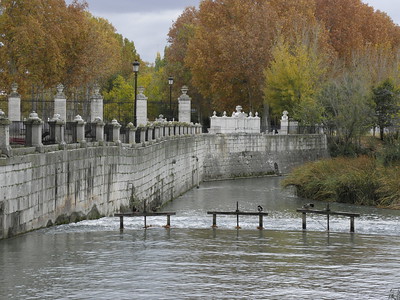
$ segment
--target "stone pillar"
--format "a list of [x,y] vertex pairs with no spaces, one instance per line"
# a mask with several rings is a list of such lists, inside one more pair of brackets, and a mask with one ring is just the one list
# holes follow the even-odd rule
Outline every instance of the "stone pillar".
[[147,128],[145,127],[141,127],[140,130],[140,143],[142,143],[146,141],[146,136]]
[[279,132],[279,134],[287,135],[288,134],[289,124],[288,113],[287,111],[283,111],[283,114],[281,120],[281,128]]
[[127,124],[126,129],[126,143],[131,144],[135,144],[136,140],[135,138],[136,136],[136,129],[133,124],[132,122],[131,122]]
[[65,145],[65,139],[64,135],[65,121],[61,119],[60,115],[56,114],[55,114],[52,119],[48,122],[50,127],[50,141],[55,141],[53,142],[61,145]]
[[164,123],[159,127],[160,129],[160,137],[161,139],[164,138],[165,134],[165,130],[166,128]]
[[143,86],[138,88],[139,93],[137,96],[137,105],[136,114],[137,126],[141,125],[145,126],[147,123],[147,100],[148,98],[143,94],[144,90]]
[[10,137],[9,136],[9,126],[11,122],[6,116],[6,115],[0,108],[0,153],[8,156],[12,156],[12,150],[10,145],[9,142]]
[[95,128],[95,137],[97,142],[103,143],[104,141],[104,123],[100,117],[96,117],[93,121]]
[[43,121],[39,118],[37,113],[36,112],[32,112],[29,116],[29,118],[24,122],[26,129],[26,133],[25,142],[26,146],[30,146],[35,147],[40,151],[41,147],[43,147],[42,140],[42,129]]
[[66,107],[66,97],[63,91],[64,90],[64,86],[62,84],[58,84],[57,87],[57,93],[54,100],[54,114],[56,114],[60,115],[60,119],[65,121],[67,120]]
[[116,119],[113,119],[111,123],[112,130],[111,137],[111,141],[117,144],[121,144],[120,137],[120,130],[121,126]]
[[202,128],[201,124],[196,124],[196,134],[201,134],[202,132]]
[[153,140],[154,128],[153,126],[149,126],[147,129],[148,141],[152,141]]
[[179,122],[190,123],[191,121],[191,99],[187,94],[188,90],[187,86],[183,86],[181,90],[182,91],[182,95],[178,98],[179,107],[178,120]]
[[160,131],[160,126],[158,125],[154,127],[154,137],[156,140],[160,139],[160,134],[161,136]]
[[77,115],[74,120],[75,126],[73,134],[73,142],[78,143],[85,143],[85,123],[81,116],[79,115]]
[[21,121],[21,98],[20,94],[17,93],[18,85],[14,82],[11,86],[12,91],[9,96],[8,99],[8,118],[11,122],[14,121]]
[[102,118],[101,119],[102,121],[103,117],[103,98],[99,92],[100,90],[100,86],[96,83],[93,87],[93,94],[91,95],[90,102],[90,121],[93,122],[98,117]]

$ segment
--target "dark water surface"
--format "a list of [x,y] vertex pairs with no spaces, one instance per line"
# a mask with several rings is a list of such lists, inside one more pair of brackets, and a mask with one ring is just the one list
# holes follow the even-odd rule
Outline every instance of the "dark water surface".
[[[363,215],[355,221],[356,234],[349,234],[349,218],[331,217],[330,233],[326,233],[326,219],[322,216],[308,217],[308,232],[301,231],[301,214],[295,212],[306,200],[295,197],[289,190],[282,191],[279,186],[280,178],[259,178],[253,179],[205,183],[164,207],[164,211],[176,211],[177,215],[171,217],[171,229],[164,229],[165,217],[148,218],[147,223],[154,226],[144,231],[142,219],[125,218],[125,230],[120,234],[118,218],[105,218],[95,221],[88,221],[41,230],[0,242],[0,299],[387,299],[391,289],[400,287],[400,212],[345,205],[331,204],[331,209],[359,212]],[[264,221],[265,230],[260,231],[255,229],[258,224],[258,217],[240,218],[241,231],[235,229],[236,217],[217,217],[218,229],[211,229],[212,216],[205,214],[209,210],[235,210],[237,200],[241,210],[254,211],[260,203],[269,214]],[[316,208],[324,208],[326,204],[315,202]]]

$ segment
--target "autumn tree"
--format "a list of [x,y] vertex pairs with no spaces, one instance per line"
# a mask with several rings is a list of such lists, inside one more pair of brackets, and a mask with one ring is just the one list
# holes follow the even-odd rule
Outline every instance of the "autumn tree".
[[193,84],[197,87],[203,96],[212,100],[213,107],[218,110],[232,110],[238,104],[242,104],[245,110],[259,110],[262,106],[262,93],[263,71],[268,63],[269,55],[269,49],[272,43],[272,34],[273,28],[270,23],[270,12],[267,1],[257,0],[250,1],[234,0],[206,0],[201,2],[194,36],[190,41],[185,61],[191,70]]
[[85,85],[104,78],[115,72],[120,58],[118,43],[115,37],[115,30],[108,21],[92,17],[86,10],[86,3],[76,1],[67,6],[63,0],[40,0],[20,1],[5,0],[1,2],[2,13],[0,17],[0,40],[2,47],[0,47],[0,66],[3,71],[0,78],[3,88],[8,89],[9,84],[14,81],[19,83],[21,92],[26,91],[33,85],[39,86],[42,90],[48,88],[53,87],[60,82],[69,87],[75,87]]
[[348,62],[351,58],[353,52],[359,50],[368,45],[389,44],[393,47],[399,46],[400,30],[387,15],[379,11],[375,12],[373,8],[364,3],[360,0],[316,0],[316,18],[323,23],[329,34],[329,42],[335,51],[338,57]]
[[[192,106],[197,112],[197,116],[193,119],[205,122],[212,112],[209,101],[199,91],[197,86],[193,83],[191,65],[186,59],[188,55],[188,48],[190,41],[194,38],[198,20],[198,10],[194,7],[187,7],[173,24],[168,33],[168,39],[169,45],[165,48],[164,61],[165,65],[163,81],[162,82],[165,93],[165,99],[169,99],[169,94],[168,77],[171,76],[174,78],[174,83],[172,87],[172,93],[173,95],[172,106],[176,112],[177,98],[180,94],[180,90],[183,85],[189,86],[192,99]],[[203,114],[207,118],[202,118]]]

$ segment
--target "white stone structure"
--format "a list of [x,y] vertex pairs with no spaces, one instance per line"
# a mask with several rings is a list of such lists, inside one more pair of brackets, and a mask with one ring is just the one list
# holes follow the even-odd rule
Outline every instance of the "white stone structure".
[[94,122],[95,119],[99,117],[99,118],[103,119],[103,98],[100,93],[100,86],[96,83],[93,88],[93,93],[90,99],[90,109],[91,114],[90,119],[91,122]]
[[60,115],[60,119],[66,121],[67,114],[66,113],[66,97],[63,91],[65,89],[64,88],[63,84],[58,84],[57,87],[57,93],[54,100],[54,114],[56,114]]
[[10,94],[8,98],[8,119],[11,121],[21,121],[21,98],[20,94],[17,93],[18,85],[14,82],[11,87],[12,91]]
[[222,117],[218,117],[215,111],[210,119],[210,126],[209,133],[219,133],[223,134],[232,133],[260,133],[261,129],[260,124],[261,126],[260,119],[257,112],[254,117],[250,111],[249,115],[242,112],[242,108],[239,104],[236,108],[236,112],[233,112],[231,117],[227,117],[226,112],[224,112]]
[[148,121],[147,114],[147,101],[148,99],[143,93],[145,89],[142,86],[138,87],[139,94],[137,96],[137,103],[136,114],[137,126],[143,125],[142,126],[146,125]]
[[281,118],[281,127],[279,133],[280,134],[288,135],[289,126],[289,122],[288,113],[285,109],[285,111],[283,111],[283,114]]
[[181,122],[186,123],[190,123],[191,121],[191,98],[187,95],[188,89],[186,85],[181,88],[182,94],[178,99],[179,106],[178,121]]
[[12,150],[9,141],[9,126],[11,122],[6,116],[4,112],[0,109],[0,154],[4,154],[10,156],[12,152]]

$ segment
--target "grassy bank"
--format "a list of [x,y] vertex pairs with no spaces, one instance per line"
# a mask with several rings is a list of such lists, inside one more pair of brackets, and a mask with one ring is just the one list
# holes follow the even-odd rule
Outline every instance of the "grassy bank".
[[373,156],[362,156],[355,158],[349,158],[343,157],[323,160],[316,162],[306,164],[296,169],[285,178],[283,182],[283,186],[295,186],[299,196],[314,200],[343,202],[361,205],[374,205],[374,206],[400,209],[400,167],[393,165],[387,165],[381,162]]

